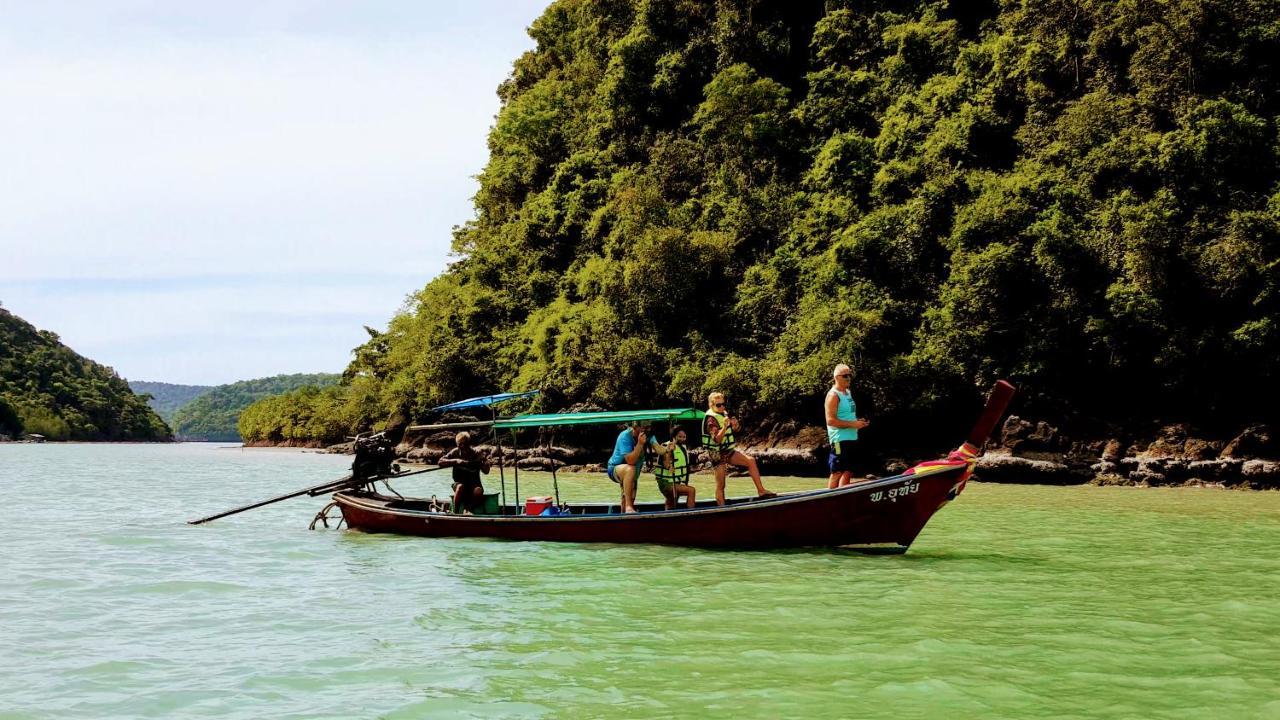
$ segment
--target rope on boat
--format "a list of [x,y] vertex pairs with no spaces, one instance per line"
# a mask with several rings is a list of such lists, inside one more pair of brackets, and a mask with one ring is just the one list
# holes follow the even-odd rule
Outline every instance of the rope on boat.
[[[338,502],[331,502],[318,512],[309,525],[309,530],[315,530],[318,524],[322,524],[325,529],[330,529],[329,521],[334,518],[329,515],[332,510],[338,507]],[[345,518],[339,510],[333,529],[339,529],[345,521]]]
[[[388,478],[381,478],[381,481],[386,488],[402,500],[405,500],[404,496],[392,487],[390,483]],[[371,488],[374,483],[370,483]]]

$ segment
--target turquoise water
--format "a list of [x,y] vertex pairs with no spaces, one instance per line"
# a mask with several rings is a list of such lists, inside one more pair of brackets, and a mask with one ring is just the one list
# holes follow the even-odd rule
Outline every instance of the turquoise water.
[[[995,718],[1280,718],[1280,494],[1178,489],[1016,487],[975,484],[937,516],[905,556],[877,557],[837,551],[721,552],[645,547],[402,538],[305,529],[323,499],[294,500],[194,528],[184,520],[342,475],[347,458],[294,452],[224,449],[209,445],[46,445],[0,445],[0,482],[8,503],[0,534],[0,718],[664,718]],[[560,490],[572,498],[613,496],[598,476],[563,479]],[[400,480],[401,491],[446,493],[445,477]],[[522,474],[521,495],[549,490],[548,477]],[[772,479],[775,490],[813,487],[816,481]]]

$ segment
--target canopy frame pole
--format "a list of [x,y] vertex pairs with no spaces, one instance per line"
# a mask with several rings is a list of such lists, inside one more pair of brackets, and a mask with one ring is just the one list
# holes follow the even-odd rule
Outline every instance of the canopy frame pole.
[[549,435],[547,450],[547,455],[550,465],[551,472],[553,480],[553,485],[556,505],[560,506],[560,499],[558,487],[558,480],[556,472],[556,462],[554,458],[554,431]]
[[[518,439],[515,428],[511,429],[512,439],[512,445],[514,453],[513,473],[514,477],[514,491],[518,510],[520,506],[519,475],[519,454]],[[520,515],[522,511],[516,513]]]
[[[498,455],[498,466],[500,478],[501,492],[501,510],[500,515],[507,515],[507,507],[505,489],[505,480],[503,450],[499,433],[496,426],[491,426],[493,439],[497,449]],[[496,411],[491,404],[489,408],[495,421],[497,417]]]

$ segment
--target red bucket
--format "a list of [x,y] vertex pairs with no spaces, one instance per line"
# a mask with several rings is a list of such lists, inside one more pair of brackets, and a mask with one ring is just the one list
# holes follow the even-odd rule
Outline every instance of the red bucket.
[[525,514],[529,516],[535,516],[539,515],[546,509],[554,504],[552,496],[535,496],[526,498]]

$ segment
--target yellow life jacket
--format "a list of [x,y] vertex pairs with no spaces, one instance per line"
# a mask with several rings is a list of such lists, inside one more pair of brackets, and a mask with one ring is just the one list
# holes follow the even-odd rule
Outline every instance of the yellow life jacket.
[[687,452],[682,445],[675,444],[672,449],[672,468],[668,469],[660,462],[654,466],[654,472],[658,481],[663,484],[686,484],[689,474],[689,466]]
[[712,410],[707,410],[706,416],[714,418],[724,432],[721,442],[717,444],[712,437],[706,430],[706,425],[704,421],[701,439],[703,447],[710,449],[717,449],[722,452],[726,452],[735,448],[736,442],[728,417]]

